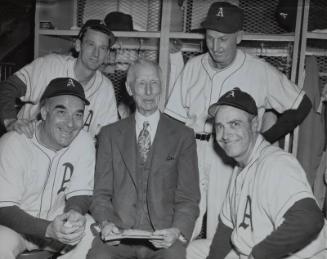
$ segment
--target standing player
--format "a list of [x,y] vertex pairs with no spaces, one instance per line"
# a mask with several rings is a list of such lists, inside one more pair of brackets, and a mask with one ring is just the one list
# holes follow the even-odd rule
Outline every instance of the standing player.
[[210,248],[208,259],[226,258],[231,259],[248,258],[267,258],[271,259],[284,258],[311,258],[322,259],[327,258],[327,227],[323,228],[324,224],[323,216],[315,200],[304,171],[295,157],[277,147],[270,145],[259,133],[259,125],[258,110],[254,99],[248,94],[238,89],[234,89],[224,94],[215,104],[211,105],[208,112],[210,116],[214,117],[214,122],[217,142],[229,157],[233,158],[237,164],[233,171],[229,189],[220,216],[220,223]]
[[[196,133],[199,163],[201,196],[200,209],[200,215],[194,233],[194,237],[198,235],[202,222],[202,217],[207,211],[207,241],[196,241],[188,246],[190,251],[188,258],[203,258],[207,255],[211,240],[217,225],[219,213],[227,190],[232,168],[224,163],[214,150],[213,145],[213,138],[211,137],[212,127],[207,114],[208,107],[222,95],[236,86],[251,94],[256,101],[259,111],[259,127],[265,139],[272,143],[291,131],[303,120],[310,110],[311,104],[307,96],[288,80],[286,76],[278,71],[267,63],[236,48],[241,39],[240,31],[243,23],[243,11],[238,7],[225,2],[216,2],[211,5],[206,18],[202,25],[206,30],[206,41],[209,52],[193,58],[185,65],[183,72],[174,86],[166,107],[165,113],[183,122],[188,126],[194,129]],[[270,108],[280,114],[276,123],[271,127],[263,123],[263,113]],[[203,251],[198,251],[197,243]]]
[[[111,81],[102,74],[98,69],[103,63],[110,49],[114,42],[114,35],[102,21],[98,20],[90,20],[85,23],[80,32],[76,41],[75,48],[79,54],[77,59],[70,56],[64,56],[56,54],[52,54],[38,58],[18,71],[12,76],[0,84],[0,118],[5,127],[8,131],[13,130],[32,136],[33,129],[30,121],[36,118],[38,111],[38,103],[48,83],[53,79],[57,77],[70,77],[75,79],[81,83],[84,89],[86,96],[90,100],[90,105],[86,108],[84,116],[84,129],[89,132],[93,137],[97,134],[102,126],[114,122],[118,119],[115,95]],[[18,97],[25,103],[17,115],[15,102]]]
[[71,78],[58,78],[51,81],[41,97],[40,111],[42,119],[36,123],[32,139],[16,132],[8,132],[0,140],[0,257],[12,259],[25,250],[43,249],[53,251],[61,250],[65,245],[74,246],[83,238],[86,221],[84,214],[88,211],[89,203],[89,198],[93,193],[95,158],[95,149],[93,140],[86,132],[82,131],[84,107],[89,104],[82,87],[77,81]]

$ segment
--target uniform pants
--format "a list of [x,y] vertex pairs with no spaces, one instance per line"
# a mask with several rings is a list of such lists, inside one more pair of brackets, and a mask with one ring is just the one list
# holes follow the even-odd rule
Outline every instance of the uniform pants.
[[50,242],[52,243],[47,242],[47,246],[44,241],[42,245],[42,240],[34,240],[27,238],[11,229],[4,226],[0,225],[0,259],[14,259],[21,253],[25,251],[30,251],[39,249],[51,251],[57,251],[63,247],[62,243],[56,242]]
[[[223,202],[226,196],[233,169],[232,170],[231,162],[217,145],[211,136],[210,141],[205,141],[197,140],[197,149],[199,168],[199,174],[201,198],[199,205],[200,213],[195,225],[191,241],[187,249],[187,259],[204,259],[208,255],[211,242],[217,228],[219,214],[222,208]],[[201,241],[195,239],[201,231],[204,213],[207,212],[206,239]]]
[[186,259],[186,248],[184,244],[178,240],[169,248],[157,249],[153,247],[149,241],[143,240],[124,240],[118,245],[113,246],[103,242],[99,237],[95,237],[93,242],[92,247],[87,256],[88,259],[129,259],[133,258],[142,259]]
[[[14,259],[21,253],[27,250],[28,251],[39,249],[51,251],[58,251],[65,246],[59,243],[60,242],[56,242],[51,246],[44,246],[40,247],[40,245],[28,239],[9,228],[0,225],[0,259]],[[85,258],[88,251],[91,247],[92,241],[94,237],[90,229],[90,225],[94,222],[93,218],[86,214],[86,221],[85,234],[80,243],[71,249],[67,250],[67,253],[57,258],[64,259],[81,259]]]
[[199,169],[200,190],[201,194],[200,205],[199,203],[200,213],[198,219],[197,219],[193,233],[192,239],[194,239],[200,234],[204,214],[207,212],[207,238],[212,239],[216,230],[218,222],[218,216],[221,210],[223,202],[225,198],[232,173],[232,166],[225,163],[217,152],[217,149],[212,138],[208,141],[197,140],[197,149]]
[[210,239],[199,239],[191,242],[189,246],[187,247],[186,254],[187,259],[204,259],[208,256],[212,240]]

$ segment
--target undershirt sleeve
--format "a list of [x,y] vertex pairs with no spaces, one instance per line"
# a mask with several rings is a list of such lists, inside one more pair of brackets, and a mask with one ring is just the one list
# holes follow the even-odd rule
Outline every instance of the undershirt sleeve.
[[211,244],[208,257],[206,258],[208,259],[225,258],[225,257],[232,249],[230,238],[233,230],[220,221],[220,222],[217,229]]
[[274,231],[262,241],[252,248],[252,254],[255,259],[269,259],[282,258],[299,250],[307,245],[315,239],[324,225],[324,221],[322,213],[316,203],[312,198],[306,198],[296,202],[284,215],[284,222]]
[[34,217],[30,215],[22,210],[17,206],[11,206],[9,207],[4,207],[0,208],[0,224],[9,228],[15,231],[20,234],[31,235],[43,238],[45,235],[47,228],[50,223],[50,221]]

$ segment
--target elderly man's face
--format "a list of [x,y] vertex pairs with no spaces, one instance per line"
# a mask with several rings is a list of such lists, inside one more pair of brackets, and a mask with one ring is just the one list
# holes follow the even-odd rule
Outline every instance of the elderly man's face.
[[43,126],[43,130],[42,135],[44,144],[54,150],[59,150],[69,145],[77,135],[83,127],[84,103],[81,99],[74,96],[65,95],[53,97],[48,99],[45,104],[41,109],[41,114],[44,121]]
[[206,42],[211,59],[212,62],[211,65],[218,69],[222,69],[230,65],[233,61],[236,54],[238,39],[238,32],[234,33],[228,34],[208,29],[206,32]]
[[215,118],[215,123],[216,139],[218,143],[226,153],[229,156],[233,158],[241,165],[246,165],[251,154],[256,140],[258,123],[257,122],[257,118],[242,110],[230,106],[224,105],[218,106],[218,109]]
[[160,79],[159,72],[154,66],[147,64],[143,64],[145,65],[140,65],[136,66],[135,71],[135,79],[132,83],[131,90],[133,96],[136,103],[136,106],[139,112],[145,116],[151,115],[153,113],[158,109],[158,105],[161,91],[161,83]]

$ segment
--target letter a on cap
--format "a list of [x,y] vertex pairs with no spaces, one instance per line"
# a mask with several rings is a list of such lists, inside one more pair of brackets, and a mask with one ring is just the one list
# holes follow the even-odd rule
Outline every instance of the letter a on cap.
[[218,11],[216,16],[219,17],[224,17],[223,9],[221,6]]
[[235,93],[234,90],[232,90],[227,94],[229,95],[225,97],[230,97],[234,98],[235,97]]
[[67,87],[70,86],[75,87],[75,85],[72,79],[68,79],[67,86]]

